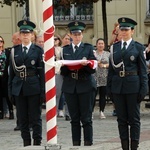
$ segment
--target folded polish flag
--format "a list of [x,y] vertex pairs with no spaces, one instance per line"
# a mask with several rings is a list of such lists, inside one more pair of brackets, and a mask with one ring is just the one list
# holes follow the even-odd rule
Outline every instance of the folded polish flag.
[[67,66],[70,70],[77,70],[82,68],[84,66],[80,63],[88,62],[88,66],[92,69],[96,69],[98,64],[97,60],[59,60],[55,62],[55,72],[58,73],[59,73],[61,66],[63,65]]
[[81,69],[79,68],[83,67],[82,63],[87,62],[88,62],[89,67],[92,69],[96,69],[97,65],[97,60],[58,60],[58,62],[62,63],[64,65],[69,67],[70,68],[76,68]]

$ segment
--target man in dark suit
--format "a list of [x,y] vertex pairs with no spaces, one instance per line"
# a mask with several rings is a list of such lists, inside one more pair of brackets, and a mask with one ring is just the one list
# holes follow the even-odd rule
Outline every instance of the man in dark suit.
[[122,39],[121,41],[116,43],[110,48],[111,52],[109,69],[107,86],[108,92],[109,95],[113,96],[115,107],[116,108],[118,125],[119,133],[123,150],[129,150],[129,140],[131,140],[131,150],[137,150],[139,142],[140,134],[140,103],[144,97],[147,93],[147,71],[146,64],[143,52],[145,47],[141,44],[137,42],[132,39],[132,36],[134,32],[134,26],[138,24],[133,20],[132,19],[123,17],[124,18],[119,18],[118,21],[120,25],[120,31],[122,35]]
[[41,109],[41,105],[45,95],[44,90],[44,68],[42,59],[43,49],[40,47],[32,43],[31,41],[33,34],[33,29],[36,27],[34,23],[30,21],[23,20],[18,22],[18,26],[20,29],[20,39],[21,37],[22,44],[13,47],[11,51],[10,75],[9,78],[9,96],[12,101],[14,96],[16,104],[16,105],[20,126],[21,131],[21,135],[23,139],[24,146],[32,145],[31,144],[31,137],[30,133],[29,124],[32,124],[33,133],[32,138],[34,139],[33,144],[34,145],[39,145],[41,144],[42,136],[42,128]]
[[[64,77],[63,85],[62,86],[62,90],[64,93],[68,107],[71,119],[72,140],[74,146],[80,146],[81,142],[81,123],[82,123],[84,139],[84,145],[87,146],[91,146],[93,143],[93,137],[92,116],[92,111],[94,98],[93,93],[96,87],[96,84],[94,80],[92,75],[95,71],[95,69],[90,68],[89,64],[87,62],[81,63],[81,64],[69,67],[70,66],[63,66],[61,69],[61,73]],[[70,31],[71,39],[72,37],[72,42],[70,45],[64,46],[63,51],[63,56],[62,56],[64,60],[83,60],[81,59],[90,60],[95,60],[95,57],[93,53],[94,48],[91,44],[85,43],[82,42],[83,35],[83,31],[85,27],[85,24],[81,22],[72,22],[68,24],[68,26]]]

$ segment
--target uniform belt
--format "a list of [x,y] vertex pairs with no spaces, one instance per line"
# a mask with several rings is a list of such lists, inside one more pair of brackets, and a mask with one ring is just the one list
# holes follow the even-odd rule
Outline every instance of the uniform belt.
[[21,71],[23,72],[15,72],[16,76],[20,77],[21,78],[29,77],[30,76],[35,76],[37,74],[34,72],[27,72]]
[[138,75],[138,73],[136,72],[123,71],[119,71],[119,76],[122,77],[129,76]]
[[78,72],[78,70],[74,70],[76,71],[71,71],[69,74],[70,77],[76,80],[87,80],[88,79],[88,75],[84,73]]

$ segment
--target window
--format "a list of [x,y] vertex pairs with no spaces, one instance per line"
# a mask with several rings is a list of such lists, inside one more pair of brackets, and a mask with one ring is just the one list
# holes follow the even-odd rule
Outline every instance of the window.
[[66,21],[75,20],[92,21],[93,19],[93,2],[92,5],[90,4],[79,4],[81,5],[70,4],[70,6],[56,5],[56,4],[55,2],[54,9],[54,21]]
[[150,0],[147,0],[147,6],[146,4],[147,8],[146,16],[150,16]]

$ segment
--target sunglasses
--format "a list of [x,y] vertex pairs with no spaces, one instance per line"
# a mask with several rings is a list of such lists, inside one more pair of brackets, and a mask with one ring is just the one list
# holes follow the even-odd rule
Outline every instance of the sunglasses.
[[5,41],[1,40],[0,39],[0,43],[3,43]]
[[54,38],[55,41],[60,39],[58,38]]

